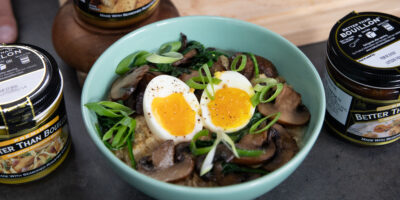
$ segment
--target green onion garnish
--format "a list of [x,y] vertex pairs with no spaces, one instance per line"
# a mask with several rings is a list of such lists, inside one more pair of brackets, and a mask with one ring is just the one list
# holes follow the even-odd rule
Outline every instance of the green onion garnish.
[[127,56],[123,59],[120,62],[117,66],[115,73],[119,75],[123,75],[124,74],[134,67],[142,65],[146,63],[146,57],[150,55],[150,53],[146,51],[138,51]]
[[[278,112],[269,115],[261,119],[255,123],[250,127],[249,132],[251,134],[257,134],[262,132],[268,129],[275,123],[276,123],[279,118],[281,114],[282,113]],[[274,117],[266,126],[258,130],[257,129],[260,124],[271,117]]]
[[[243,70],[245,68],[247,61],[247,56],[245,55],[239,55],[241,56],[236,56],[232,62],[231,66],[231,70],[234,71],[238,71],[238,72]],[[237,63],[238,62],[241,57],[241,63],[239,67],[239,68],[236,69]]]
[[[283,84],[278,82],[276,79],[270,78],[258,78],[253,81],[256,84],[253,89],[257,92],[250,99],[253,106],[256,106],[261,103],[265,103],[273,101],[280,93],[281,92],[283,88]],[[269,90],[274,87],[276,87],[274,94],[267,98],[265,96]],[[266,83],[266,85],[262,85],[258,83]]]
[[190,147],[192,154],[196,156],[205,154],[209,152],[212,148],[212,146],[199,148],[196,146],[196,142],[199,137],[203,136],[207,136],[209,135],[209,131],[205,129],[201,131],[200,131],[194,135],[190,143]]
[[240,149],[238,148],[236,149],[240,157],[257,157],[264,153],[264,151],[262,150],[250,150]]
[[203,84],[206,84],[206,82],[202,72],[204,69],[205,75],[206,73],[206,77],[208,80],[208,84],[210,85],[212,92],[211,94],[207,88],[205,88],[205,91],[208,97],[212,100],[214,100],[214,96],[215,92],[214,88],[213,84],[214,85],[210,70],[209,71],[209,66],[207,64],[203,64],[199,71],[200,78]]
[[239,154],[238,153],[235,145],[231,138],[225,133],[223,132],[219,132],[221,133],[217,133],[217,135],[220,134],[222,139],[222,142],[231,150],[235,157],[239,158]]
[[[202,81],[201,77],[199,76],[195,77],[194,77],[188,80],[186,83],[190,88],[199,89],[205,89],[207,85],[208,84],[198,83],[198,82]],[[214,84],[218,84],[222,81],[221,80],[216,78],[212,78],[212,83]],[[207,83],[209,83],[208,79],[205,79],[205,81],[203,77],[204,82]]]
[[254,84],[261,83],[265,83],[266,85],[273,84],[277,84],[278,82],[276,79],[272,78],[257,78],[252,81],[252,82],[256,83]]
[[213,161],[215,154],[217,146],[220,143],[221,139],[221,134],[217,134],[217,137],[207,155],[202,164],[200,172],[200,176],[202,176],[208,172],[213,168]]
[[88,108],[88,109],[93,111],[97,114],[101,116],[109,117],[113,118],[126,116],[131,115],[134,111],[130,109],[130,108],[118,103],[110,101],[99,101],[101,102],[88,103],[84,105]]
[[134,141],[135,135],[135,127],[132,127],[133,124],[131,124],[130,130],[133,130],[130,136],[127,141],[127,145],[129,157],[131,161],[131,167],[134,169],[136,169],[136,164],[133,152],[132,143],[133,139]]
[[159,49],[159,53],[162,54],[169,52],[177,52],[181,47],[181,42],[179,41],[172,41],[174,42],[169,42],[162,45],[161,46]]
[[183,57],[184,56],[180,53],[176,52],[168,52],[161,55],[155,54],[154,53],[148,56],[146,59],[149,62],[157,64],[168,64],[173,63],[177,61],[182,59]]
[[[283,88],[283,84],[281,83],[279,83],[275,85],[270,85],[264,87],[260,92],[260,98],[259,96],[260,103],[267,103],[272,101],[273,100],[279,95]],[[273,95],[267,99],[264,99],[265,94],[267,93],[270,88],[274,87],[275,86],[276,86],[276,89]]]
[[259,76],[259,70],[258,63],[254,55],[255,54],[250,53],[247,53],[250,57],[253,63],[254,67],[254,78],[258,78]]

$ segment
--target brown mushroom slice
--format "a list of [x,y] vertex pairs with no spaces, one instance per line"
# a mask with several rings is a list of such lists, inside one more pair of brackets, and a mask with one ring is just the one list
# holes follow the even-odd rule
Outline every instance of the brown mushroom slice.
[[185,48],[186,50],[187,44],[187,36],[185,34],[181,33],[180,34],[181,38],[180,42],[181,40],[181,47],[178,51],[180,52],[184,50]]
[[197,50],[195,49],[193,49],[183,55],[183,58],[171,64],[176,67],[182,64],[185,64],[189,62],[189,60],[193,58],[193,57],[197,55]]
[[167,140],[154,150],[151,156],[143,157],[138,163],[138,171],[151,177],[161,181],[168,182],[172,182],[184,179],[191,174],[194,168],[194,162],[192,158],[189,154],[185,154],[180,158],[180,162],[174,162],[175,150],[174,142],[171,140]]
[[149,71],[150,67],[147,65],[145,65],[138,68],[136,68],[131,72],[123,76],[122,76],[115,80],[111,87],[110,96],[111,99],[115,101],[120,100],[127,100],[130,96],[136,89],[138,84],[145,74]]
[[194,162],[190,156],[186,154],[185,159],[181,162],[177,163],[170,167],[161,169],[157,169],[153,171],[140,171],[143,173],[151,177],[161,181],[168,182],[172,182],[181,180],[185,178],[191,174],[193,170],[194,166]]
[[255,165],[260,164],[270,159],[274,156],[276,148],[274,143],[268,143],[265,148],[263,146],[267,138],[267,131],[257,134],[249,134],[244,136],[239,142],[236,146],[241,149],[250,150],[264,150],[264,153],[259,156],[255,157],[242,157],[233,159],[233,163],[245,165]]
[[143,99],[145,90],[149,82],[155,77],[161,74],[163,74],[159,72],[153,72],[149,71],[145,73],[139,82],[135,90],[127,99],[123,101],[124,105],[125,105],[135,110],[135,114],[138,115],[142,115],[143,113]]
[[272,171],[275,170],[283,165],[289,161],[298,151],[298,147],[296,142],[288,133],[285,128],[278,124],[274,124],[272,128],[271,129],[270,134],[274,137],[274,141],[276,145],[277,151],[276,149],[276,154],[271,161],[263,165],[263,168],[268,171]]
[[157,168],[167,168],[173,165],[174,165],[174,157],[175,151],[174,144],[173,140],[168,140],[164,142],[152,153],[152,159],[153,165]]
[[272,78],[276,78],[278,75],[278,73],[275,67],[272,62],[265,58],[257,55],[255,55],[256,60],[257,60],[259,72],[259,74],[264,74],[268,77]]
[[213,74],[218,71],[224,71],[229,70],[229,60],[226,56],[222,55],[218,57],[217,61],[213,63],[212,67],[210,68],[210,72]]
[[301,104],[301,95],[298,93],[291,87],[286,84],[284,84],[283,88],[280,94],[276,98],[274,102],[268,103],[262,103],[257,106],[258,111],[265,116],[279,112],[281,112],[281,116],[278,120],[278,123],[288,125],[303,125],[308,122],[310,118],[310,114],[306,107]]
[[189,74],[185,73],[184,73],[179,76],[179,79],[183,81],[184,82],[186,82],[190,79],[194,77],[195,77],[199,76],[199,72],[196,70],[191,70],[191,72]]

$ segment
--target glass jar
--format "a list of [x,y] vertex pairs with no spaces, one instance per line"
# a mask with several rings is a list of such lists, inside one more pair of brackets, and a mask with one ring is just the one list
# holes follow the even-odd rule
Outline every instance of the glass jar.
[[119,28],[128,26],[136,23],[148,17],[155,11],[161,1],[159,0],[97,0],[74,0],[74,6],[79,18],[87,23],[94,25],[98,27],[107,28]]
[[44,50],[31,45],[19,44],[12,44],[8,45],[0,45],[0,183],[13,184],[23,183],[35,180],[43,177],[51,172],[64,161],[69,151],[71,144],[68,130],[67,119],[63,97],[63,81],[61,73],[54,59]]
[[383,13],[371,12],[364,12],[360,13],[352,12],[337,22],[332,29],[328,40],[327,51],[326,70],[324,81],[327,103],[327,109],[325,121],[328,130],[354,143],[371,146],[388,144],[400,139],[400,18]]

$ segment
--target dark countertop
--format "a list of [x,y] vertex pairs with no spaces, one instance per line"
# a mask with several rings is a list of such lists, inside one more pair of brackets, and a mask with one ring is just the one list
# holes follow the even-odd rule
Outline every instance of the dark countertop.
[[[30,183],[19,185],[0,185],[0,199],[8,199],[12,200],[23,199],[150,199],[146,195],[127,184],[115,174],[90,139],[83,124],[80,108],[80,96],[81,89],[77,80],[75,71],[64,63],[54,50],[51,39],[51,29],[53,21],[58,9],[58,0],[12,0],[20,32],[18,42],[31,44],[39,46],[46,50],[55,57],[64,75],[65,86],[64,90],[71,135],[73,140],[71,153],[59,168],[43,179]],[[268,193],[258,199],[341,199],[345,200],[352,199],[391,199],[395,200],[400,199],[400,156],[400,141],[381,147],[362,147],[354,145],[332,136],[323,128],[315,145],[308,156],[296,171],[281,184]],[[317,43],[300,47],[315,65],[320,73],[324,67],[325,43]]]

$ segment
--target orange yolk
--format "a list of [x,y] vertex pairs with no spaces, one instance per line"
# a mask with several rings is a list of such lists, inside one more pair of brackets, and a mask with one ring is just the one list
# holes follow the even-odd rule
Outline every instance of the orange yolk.
[[155,117],[158,123],[172,135],[177,136],[184,136],[192,132],[195,126],[195,117],[196,113],[190,106],[185,99],[181,93],[175,93],[165,97],[158,97],[153,100],[151,107]]
[[228,88],[224,87],[224,88],[218,90],[215,94],[215,99],[210,101],[207,105],[210,113],[212,123],[216,126],[226,129],[236,128],[242,125],[247,122],[250,118],[250,112],[251,104],[250,97],[247,92],[236,88]]

